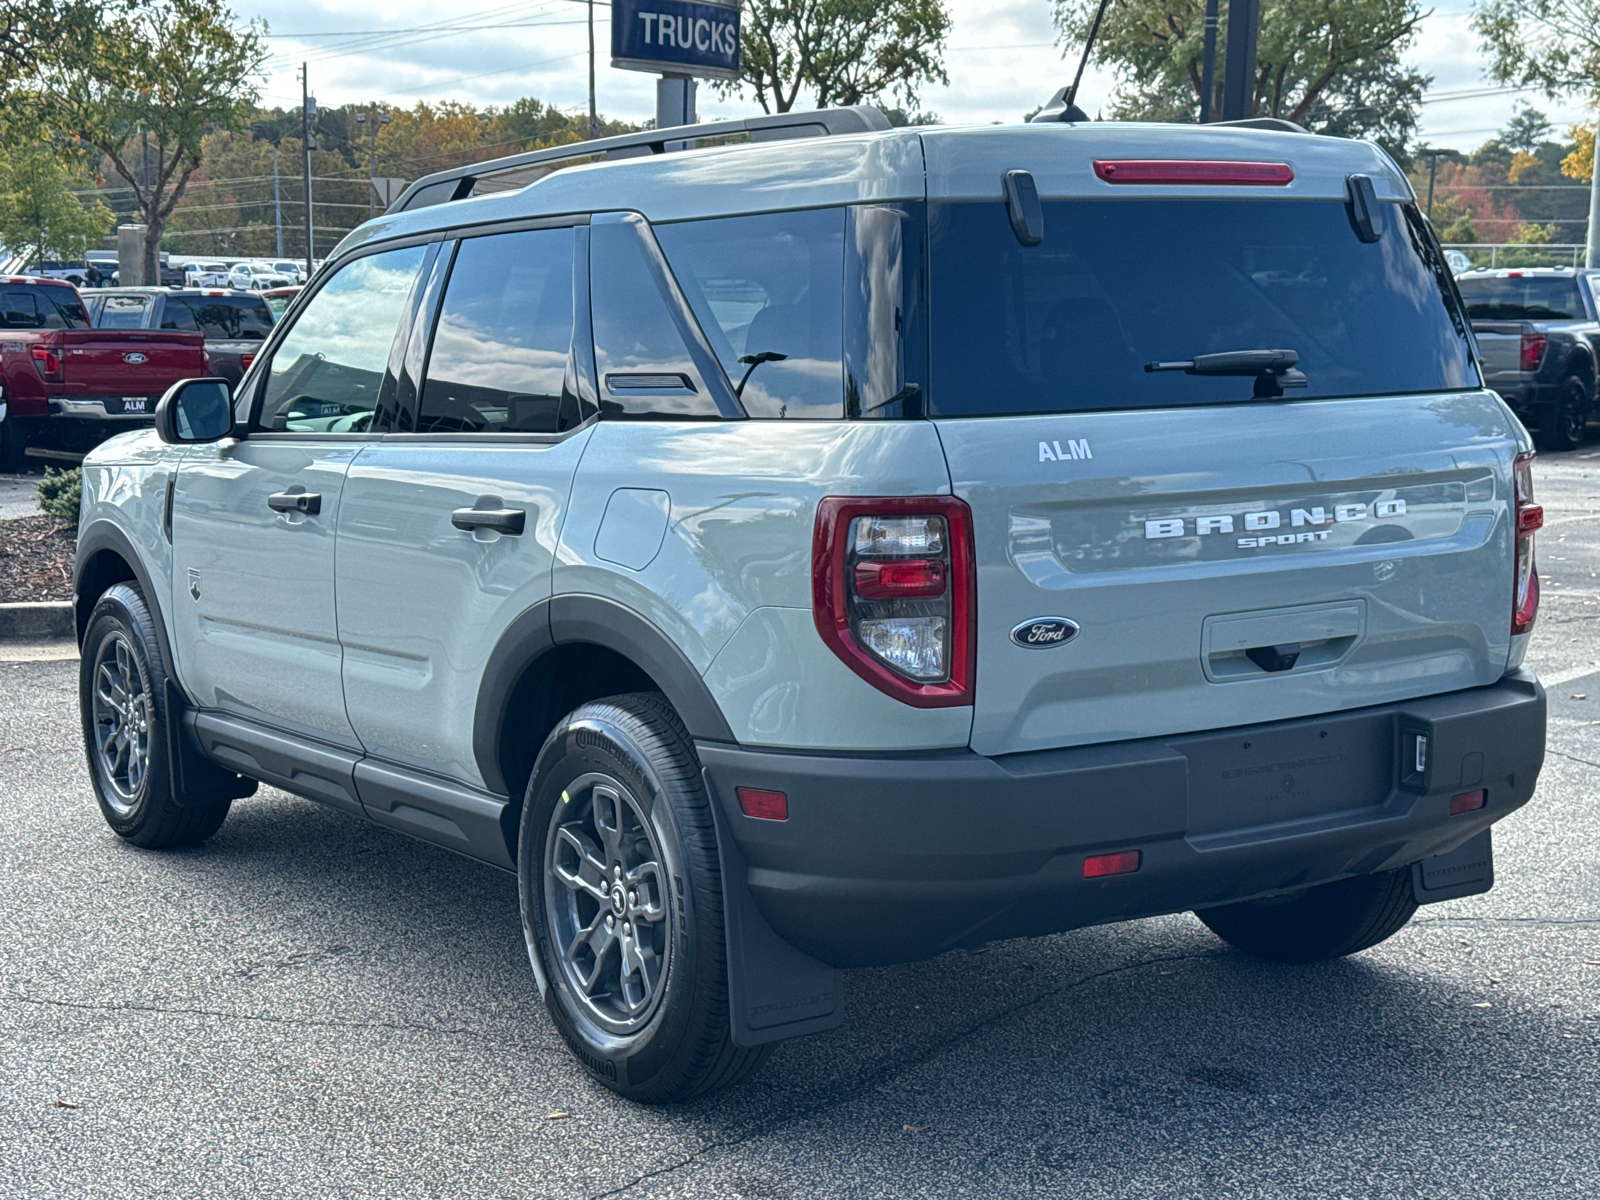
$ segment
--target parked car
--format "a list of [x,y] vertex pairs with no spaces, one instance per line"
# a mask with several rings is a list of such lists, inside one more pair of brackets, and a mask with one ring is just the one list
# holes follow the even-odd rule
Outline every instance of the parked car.
[[185,268],[185,286],[207,288],[225,288],[230,286],[229,269],[227,264],[219,262],[189,263]]
[[1457,275],[1473,269],[1472,261],[1466,254],[1458,250],[1445,250],[1445,260],[1450,270]]
[[229,271],[229,286],[242,290],[261,291],[290,285],[292,281],[267,263],[237,263]]
[[77,291],[65,282],[36,277],[0,277],[0,471],[20,470],[29,443],[82,452],[119,426],[151,420],[157,399],[173,382],[207,373],[202,339],[198,333],[93,329]]
[[594,143],[629,156],[495,191],[493,174],[559,162],[568,146],[432,175],[342,241],[231,396],[219,381],[188,381],[164,398],[155,430],[116,439],[88,456],[76,576],[85,752],[100,810],[116,834],[146,848],[201,841],[262,781],[491,864],[515,876],[534,983],[578,1064],[603,1085],[639,1101],[675,1100],[737,1082],[772,1044],[843,1020],[839,967],[911,961],[986,942],[1191,909],[1226,942],[1265,959],[1301,963],[1354,954],[1396,933],[1421,905],[1489,889],[1491,825],[1530,800],[1544,758],[1545,692],[1524,664],[1538,603],[1530,437],[1483,380],[1449,270],[1403,172],[1373,143],[1253,128],[1109,123],[894,130],[876,109],[773,114],[695,130],[751,134],[752,142],[676,154],[660,130]]
[[36,276],[67,281],[76,287],[83,287],[90,280],[90,264],[86,261],[63,261],[46,259],[39,262],[38,266],[34,272]]
[[1533,432],[1543,448],[1570,451],[1583,443],[1586,426],[1600,402],[1596,367],[1600,354],[1600,271],[1564,268],[1527,268],[1474,271],[1457,279],[1482,355],[1485,378]]
[[281,318],[294,297],[298,295],[303,289],[303,285],[294,285],[287,287],[269,289],[261,293],[262,298],[266,301],[275,320]]
[[121,289],[82,293],[92,322],[98,328],[143,328],[202,333],[210,366],[208,373],[236,385],[272,329],[275,320],[265,299],[259,294],[226,289]]
[[296,262],[291,260],[279,260],[268,264],[279,274],[286,278],[291,284],[303,284],[305,280],[303,263]]

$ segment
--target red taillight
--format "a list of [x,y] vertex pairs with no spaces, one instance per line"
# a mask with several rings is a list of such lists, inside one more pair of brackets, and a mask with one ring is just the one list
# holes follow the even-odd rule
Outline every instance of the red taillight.
[[1539,602],[1539,583],[1535,559],[1534,534],[1543,524],[1543,507],[1533,502],[1533,485],[1531,468],[1535,455],[1531,452],[1517,455],[1514,462],[1515,529],[1514,580],[1513,609],[1511,632],[1516,635],[1530,632],[1535,623]]
[[243,368],[247,369],[252,365],[255,355],[252,353],[245,353],[241,355],[241,363]]
[[62,356],[58,350],[40,347],[33,347],[30,352],[37,370],[44,382],[62,382]]
[[1537,371],[1542,360],[1547,344],[1547,338],[1544,334],[1526,333],[1521,336],[1520,353],[1520,370],[1527,372]]
[[1294,172],[1290,164],[1279,162],[1185,160],[1095,160],[1094,171],[1101,180],[1112,184],[1286,186],[1294,180]]
[[1449,808],[1450,815],[1458,815],[1483,808],[1486,803],[1486,793],[1483,789],[1470,792],[1458,794],[1451,797]]
[[742,812],[748,817],[767,820],[784,821],[788,820],[788,799],[784,792],[742,787],[736,789]]
[[813,549],[814,621],[825,643],[860,676],[888,695],[919,708],[970,705],[975,671],[975,569],[970,508],[959,499],[948,497],[866,499],[828,496],[819,503]]
[[1131,873],[1139,870],[1142,859],[1142,852],[1137,850],[1092,856],[1083,861],[1083,878],[1094,878]]

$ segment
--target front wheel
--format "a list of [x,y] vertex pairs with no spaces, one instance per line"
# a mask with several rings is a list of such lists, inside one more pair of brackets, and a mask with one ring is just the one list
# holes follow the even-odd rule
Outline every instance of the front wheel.
[[1408,867],[1395,871],[1356,877],[1308,888],[1288,896],[1236,903],[1198,910],[1195,915],[1223,940],[1246,953],[1281,962],[1310,963],[1348,956],[1384,941],[1404,926],[1417,909]]
[[1562,383],[1557,401],[1545,414],[1538,432],[1538,441],[1541,448],[1553,451],[1565,451],[1577,449],[1583,444],[1591,401],[1589,383],[1579,376],[1570,376]]
[[561,722],[541,750],[526,794],[519,833],[518,876],[524,933],[535,967],[547,983],[545,1002],[560,1033],[584,1069],[608,1087],[633,1100],[656,1103],[681,1100],[731,1085],[756,1068],[765,1051],[732,1044],[720,872],[714,823],[692,745],[679,718],[659,693],[622,695],[582,705]]

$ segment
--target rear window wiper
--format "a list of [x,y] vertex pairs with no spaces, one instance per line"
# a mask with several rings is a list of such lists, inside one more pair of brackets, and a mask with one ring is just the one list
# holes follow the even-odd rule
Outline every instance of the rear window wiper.
[[1282,397],[1285,388],[1299,388],[1307,386],[1307,377],[1296,368],[1298,352],[1286,349],[1229,351],[1200,355],[1188,360],[1146,362],[1144,370],[1148,373],[1167,371],[1181,371],[1189,375],[1211,376],[1255,377],[1253,396],[1261,399]]

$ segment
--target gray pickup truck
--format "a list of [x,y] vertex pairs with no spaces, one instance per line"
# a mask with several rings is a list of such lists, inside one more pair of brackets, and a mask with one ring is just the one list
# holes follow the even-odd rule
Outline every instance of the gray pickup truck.
[[1485,383],[1499,393],[1530,429],[1543,449],[1572,450],[1582,443],[1586,426],[1599,400],[1596,365],[1600,358],[1600,272],[1557,268],[1480,270],[1462,275],[1457,280],[1481,353]]

